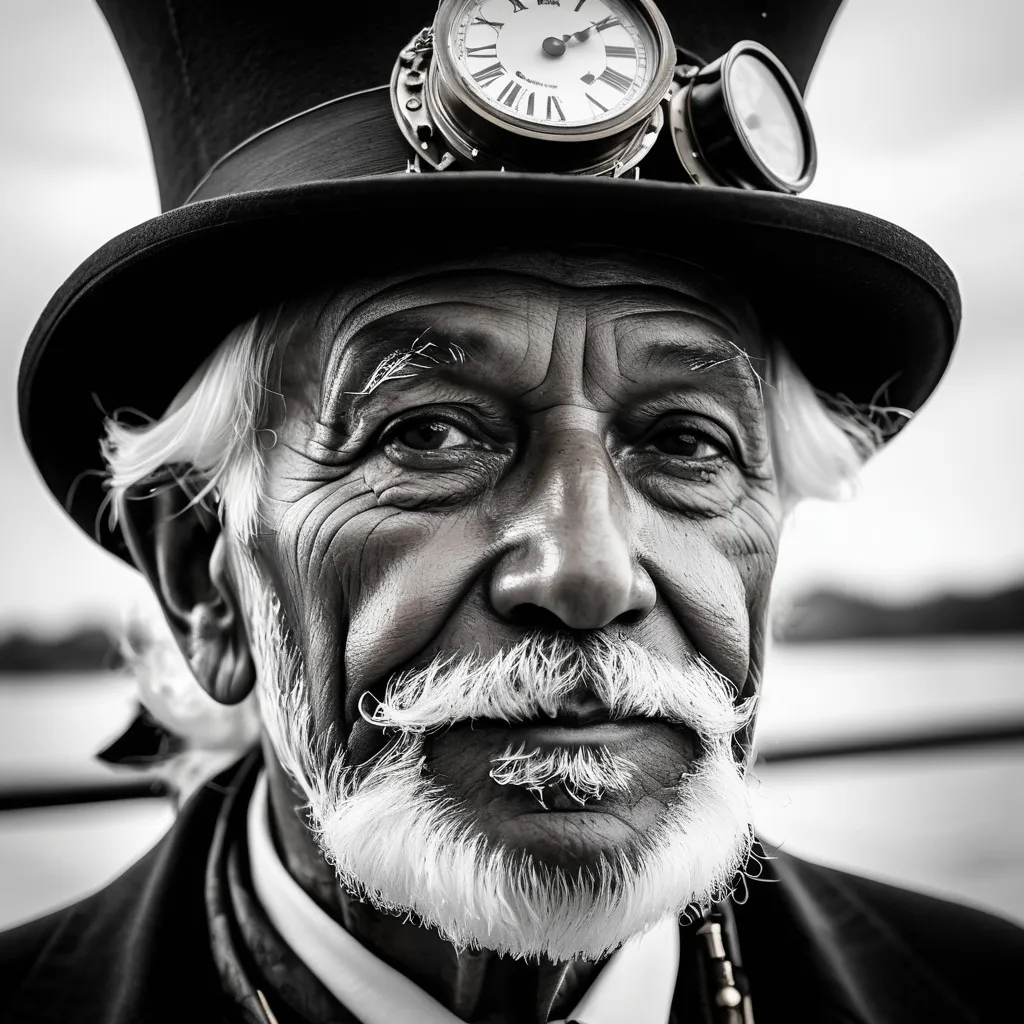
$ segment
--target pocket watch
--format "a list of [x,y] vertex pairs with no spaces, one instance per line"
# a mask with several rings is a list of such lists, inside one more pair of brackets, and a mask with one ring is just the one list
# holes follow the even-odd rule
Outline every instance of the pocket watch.
[[399,125],[415,152],[409,170],[471,168],[620,176],[633,169],[649,154],[667,120],[671,160],[658,163],[663,176],[688,184],[800,193],[813,181],[817,161],[814,134],[798,88],[778,58],[758,42],[742,40],[709,65],[677,47],[654,0],[441,0],[434,24],[420,32],[400,54],[391,79],[391,103]]
[[652,0],[442,0],[432,27],[420,33],[401,54],[392,78],[392,101],[399,124],[421,159],[438,170],[455,163],[470,167],[560,171],[566,173],[619,175],[635,166],[651,147],[663,122],[662,106],[672,85],[675,50],[668,26]]

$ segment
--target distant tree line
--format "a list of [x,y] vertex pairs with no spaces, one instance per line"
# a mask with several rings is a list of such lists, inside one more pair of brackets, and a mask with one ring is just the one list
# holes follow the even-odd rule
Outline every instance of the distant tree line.
[[86,625],[55,639],[41,637],[27,631],[11,632],[0,638],[0,673],[15,674],[37,673],[48,674],[100,671],[118,669],[123,663],[116,639],[111,632],[101,627]]
[[919,602],[900,605],[882,603],[850,595],[824,590],[810,593],[796,600],[775,622],[775,638],[785,642],[815,642],[835,640],[1013,634],[1024,633],[1024,583],[993,593],[977,596],[950,594]]

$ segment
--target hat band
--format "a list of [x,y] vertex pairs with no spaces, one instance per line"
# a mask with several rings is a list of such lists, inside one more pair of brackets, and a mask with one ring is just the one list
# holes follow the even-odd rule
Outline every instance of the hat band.
[[[624,165],[637,177],[666,182],[800,192],[812,181],[816,164],[815,138],[795,84],[781,63],[762,45],[744,40],[705,68],[680,64],[671,93],[663,105],[668,112],[669,130],[661,133],[662,115],[660,108],[652,125],[638,129],[645,142]],[[421,163],[415,128],[424,129],[422,147],[430,152],[436,132],[427,122],[414,126],[400,118],[407,106],[423,114],[425,106],[418,97],[401,104],[395,85],[404,75],[425,75],[417,65],[407,68],[399,62],[393,84],[342,96],[297,114],[254,135],[217,160],[185,202],[362,177],[431,172],[430,167],[473,170],[473,161],[456,161],[450,153]],[[787,96],[793,123],[799,128],[791,140],[798,166],[780,172],[758,151],[766,145],[752,137],[750,125],[761,126],[761,116],[751,109],[752,84],[730,70],[743,62],[745,75],[772,81],[779,96]],[[543,143],[545,155],[532,170],[549,173],[569,170],[552,157],[551,143]],[[599,168],[568,173],[606,173]],[[775,124],[769,133],[774,140],[780,129]],[[769,156],[778,163],[778,154],[769,147]]]
[[[186,204],[242,193],[365,176],[402,175],[418,170],[410,146],[395,120],[387,85],[337,98],[300,113],[254,135],[220,158],[211,168],[186,200]],[[669,146],[656,145],[640,167],[638,177],[679,183],[691,181]]]

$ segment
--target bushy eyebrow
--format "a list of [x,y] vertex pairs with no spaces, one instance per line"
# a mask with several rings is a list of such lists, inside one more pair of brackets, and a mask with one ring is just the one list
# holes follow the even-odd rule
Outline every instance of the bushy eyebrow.
[[407,349],[390,353],[383,358],[372,371],[360,390],[341,392],[345,396],[364,397],[370,395],[380,387],[390,381],[408,379],[418,376],[420,372],[429,370],[441,365],[451,366],[465,363],[466,351],[454,341],[436,340],[426,337],[433,329],[429,327],[413,339]]
[[[449,327],[442,316],[431,321],[421,316],[403,322],[367,325],[342,342],[336,335],[332,350],[323,365],[320,401],[321,410],[337,407],[341,403],[356,404],[368,399],[389,383],[409,380],[429,371],[446,368],[451,369],[465,364],[469,358],[463,344],[470,337]],[[378,349],[387,346],[387,354],[377,358],[376,364],[368,365],[374,348]]]
[[[705,372],[730,363],[737,362],[745,363],[756,381],[759,396],[763,403],[764,397],[763,388],[770,385],[754,364],[754,360],[747,351],[730,339],[722,339],[735,350],[735,354],[702,359],[696,359],[689,364],[689,369],[694,372]],[[758,362],[764,362],[760,358]]]
[[[750,385],[759,401],[764,402],[764,386],[770,386],[765,378],[767,360],[765,356],[751,355],[741,344],[717,331],[713,338],[697,343],[681,338],[674,338],[647,323],[639,332],[651,338],[643,344],[640,357],[647,368],[666,368],[679,367],[690,373],[703,374],[734,366],[748,372]],[[621,366],[622,351],[621,347],[628,337],[631,343],[635,337],[635,329],[628,329],[623,333],[616,333]],[[758,369],[758,364],[764,367],[764,371]],[[740,372],[741,379],[748,375]]]

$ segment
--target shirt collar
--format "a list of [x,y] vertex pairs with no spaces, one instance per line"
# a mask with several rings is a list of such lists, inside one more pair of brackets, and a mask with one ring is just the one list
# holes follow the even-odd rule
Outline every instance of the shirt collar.
[[[247,828],[251,878],[255,894],[279,934],[319,981],[364,1024],[392,1024],[396,1020],[414,1020],[428,1024],[465,1024],[459,1018],[412,981],[371,953],[313,901],[287,871],[275,848],[270,832],[266,778],[261,772],[249,807]],[[630,940],[609,959],[567,1019],[584,1024],[668,1024],[679,964],[679,933],[677,920],[670,915],[642,936]]]

